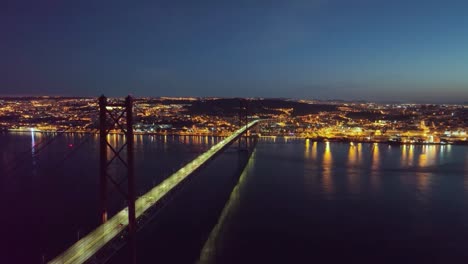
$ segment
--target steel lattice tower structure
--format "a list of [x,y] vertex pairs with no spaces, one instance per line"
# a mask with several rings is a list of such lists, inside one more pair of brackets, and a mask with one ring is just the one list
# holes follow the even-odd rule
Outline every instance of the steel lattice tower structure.
[[245,146],[245,150],[248,150],[248,136],[249,132],[248,127],[248,101],[245,99],[239,99],[239,127],[240,129],[243,125],[244,126],[246,127],[245,136],[242,136],[239,138],[238,145],[239,150],[244,150],[242,147],[242,142],[244,138]]
[[[128,203],[129,242],[130,254],[131,259],[130,263],[136,263],[136,225],[135,202],[135,185],[134,162],[134,144],[133,121],[133,100],[131,96],[126,97],[125,103],[109,104],[106,97],[103,95],[99,98],[100,118],[100,190],[100,215],[102,224],[107,221],[108,182],[111,182]],[[127,169],[127,191],[123,190],[121,186],[123,181],[118,182],[108,173],[108,169],[112,162],[117,159],[123,163]],[[107,137],[112,129],[120,130],[125,136],[125,143],[117,149],[112,146],[107,139]],[[113,153],[108,159],[108,149]],[[126,149],[126,156],[122,155],[123,149]]]

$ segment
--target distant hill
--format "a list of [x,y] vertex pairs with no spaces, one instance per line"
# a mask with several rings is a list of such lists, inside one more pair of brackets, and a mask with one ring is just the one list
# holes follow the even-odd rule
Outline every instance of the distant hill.
[[[300,115],[313,114],[323,111],[333,111],[337,110],[337,106],[328,104],[310,104],[292,101],[288,101],[283,99],[254,99],[252,100],[247,100],[248,110],[249,112],[259,114],[264,114],[279,113],[273,109],[284,108],[293,109],[292,115],[296,116]],[[203,100],[191,102],[191,105],[186,107],[189,112],[195,114],[217,115],[232,116],[237,115],[239,112],[240,100],[234,98],[225,99]]]

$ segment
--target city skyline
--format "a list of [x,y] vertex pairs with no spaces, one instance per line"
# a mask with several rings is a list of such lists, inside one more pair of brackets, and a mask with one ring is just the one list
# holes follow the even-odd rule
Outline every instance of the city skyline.
[[95,99],[102,95],[103,95],[111,99],[122,99],[128,96],[138,99],[174,99],[178,100],[195,99],[199,100],[208,99],[235,99],[274,100],[307,101],[321,103],[364,103],[387,104],[414,105],[445,105],[464,106],[468,105],[468,101],[464,101],[463,99],[431,101],[419,100],[418,99],[412,100],[408,99],[396,100],[398,99],[392,100],[388,99],[376,100],[354,99],[328,98],[291,97],[279,97],[257,96],[248,97],[236,96],[169,96],[151,96],[126,94],[115,96],[106,96],[105,94],[86,96],[67,95],[55,94],[0,94],[0,99],[43,99],[47,98],[54,99],[63,99],[67,98],[82,99]]
[[109,96],[124,96],[128,94],[141,96],[249,97],[360,100],[380,102],[449,103],[464,103],[468,101],[467,59],[468,31],[464,25],[468,23],[464,10],[468,9],[468,4],[458,1],[391,1],[361,1],[296,1],[263,3],[214,1],[193,3],[181,1],[161,2],[143,1],[133,5],[126,5],[121,2],[37,3],[33,1],[9,2],[1,12],[1,29],[6,37],[0,48],[1,61],[0,96],[52,95],[63,96],[97,96],[103,93]]

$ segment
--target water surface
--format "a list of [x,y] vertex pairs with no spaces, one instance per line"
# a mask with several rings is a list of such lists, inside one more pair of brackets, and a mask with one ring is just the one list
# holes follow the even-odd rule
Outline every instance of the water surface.
[[468,263],[468,148],[464,146],[394,146],[374,144],[319,143],[306,140],[291,140],[277,139],[261,141],[223,212],[223,216],[212,233],[201,254],[200,263]]
[[[464,146],[392,146],[381,144],[320,143],[306,140],[274,139],[265,138],[260,140],[250,160],[232,147],[203,169],[159,215],[138,234],[139,263],[194,263],[199,259],[200,263],[456,263],[468,263],[468,148]],[[4,205],[4,212],[0,221],[3,227],[1,254],[6,263],[41,263],[42,257],[50,259],[99,224],[98,207],[98,139],[97,135],[66,134],[59,137],[44,150],[31,149],[32,145],[47,139],[47,135],[36,133],[0,134],[1,199]],[[140,195],[221,139],[209,137],[138,136],[135,140],[136,156],[137,191]],[[113,190],[109,204],[111,214],[123,207],[125,203]],[[117,177],[124,177],[125,169],[117,163],[108,170]],[[112,259],[110,263],[126,263],[125,248]],[[124,138],[110,135],[111,144],[116,147],[122,144]],[[20,156],[20,166],[12,170],[11,163]]]

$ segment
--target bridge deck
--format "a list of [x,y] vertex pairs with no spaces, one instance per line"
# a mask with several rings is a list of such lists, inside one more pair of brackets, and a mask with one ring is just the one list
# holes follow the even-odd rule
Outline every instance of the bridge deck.
[[[55,264],[68,264],[83,263],[89,259],[127,227],[128,223],[128,209],[124,208],[105,223],[101,225],[84,237],[78,241],[61,254],[48,263]],[[230,144],[246,131],[246,129],[255,125],[259,120],[255,120],[236,131],[231,135],[218,143],[183,167],[168,177],[168,178],[145,194],[137,199],[135,203],[136,217],[140,217],[143,213],[154,205],[159,201],[175,187],[192,173],[216,155],[217,153]]]

